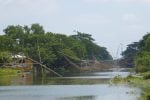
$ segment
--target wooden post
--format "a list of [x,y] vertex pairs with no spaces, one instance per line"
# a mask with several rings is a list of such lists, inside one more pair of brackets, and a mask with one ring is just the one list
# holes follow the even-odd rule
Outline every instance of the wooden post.
[[53,70],[42,64],[37,61],[30,58],[27,58],[34,62],[38,64],[44,68],[45,69],[51,72],[60,77],[64,77]]

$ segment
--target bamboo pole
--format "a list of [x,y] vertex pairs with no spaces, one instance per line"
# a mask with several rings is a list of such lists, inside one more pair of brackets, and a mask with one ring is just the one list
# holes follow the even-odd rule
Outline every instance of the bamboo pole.
[[51,72],[52,72],[56,75],[60,77],[64,77],[63,76],[51,69],[37,61],[30,58],[27,58],[34,62],[40,65],[44,68],[50,71]]
[[76,64],[71,61],[70,60],[67,56],[67,55],[62,52],[60,52],[67,61],[77,69],[80,70],[82,69]]

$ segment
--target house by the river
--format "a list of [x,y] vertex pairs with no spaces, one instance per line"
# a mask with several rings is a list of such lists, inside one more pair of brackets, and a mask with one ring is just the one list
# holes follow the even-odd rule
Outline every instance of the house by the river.
[[25,56],[19,55],[13,55],[12,58],[13,62],[12,60],[12,67],[23,71],[31,71],[33,66],[33,62]]

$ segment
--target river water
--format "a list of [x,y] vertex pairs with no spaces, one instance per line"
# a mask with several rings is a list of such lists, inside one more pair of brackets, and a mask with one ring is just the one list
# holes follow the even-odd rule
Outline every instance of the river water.
[[127,76],[130,73],[122,71],[120,72],[115,72],[107,71],[107,72],[85,73],[84,74],[72,75],[65,77],[61,78],[57,77],[38,77],[33,75],[29,73],[26,73],[25,77],[17,77],[5,78],[7,77],[0,78],[0,100],[137,100],[140,95],[140,89],[135,87],[124,84],[116,85],[110,84],[110,79],[115,76],[119,75],[123,77]]

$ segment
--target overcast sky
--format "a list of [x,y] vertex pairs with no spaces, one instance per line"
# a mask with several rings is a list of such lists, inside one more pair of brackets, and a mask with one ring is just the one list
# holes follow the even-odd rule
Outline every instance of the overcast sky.
[[0,33],[3,34],[3,29],[7,27],[9,25],[30,25],[33,23],[39,23],[45,27],[43,28],[47,31],[66,34],[68,35],[75,34],[72,30],[76,30],[87,33],[92,34],[96,41],[95,42],[101,46],[105,46],[114,58],[116,55],[117,49],[120,43],[123,44],[123,49],[125,49],[127,44],[137,41],[141,39],[143,35],[150,31],[150,0],[0,0]]

